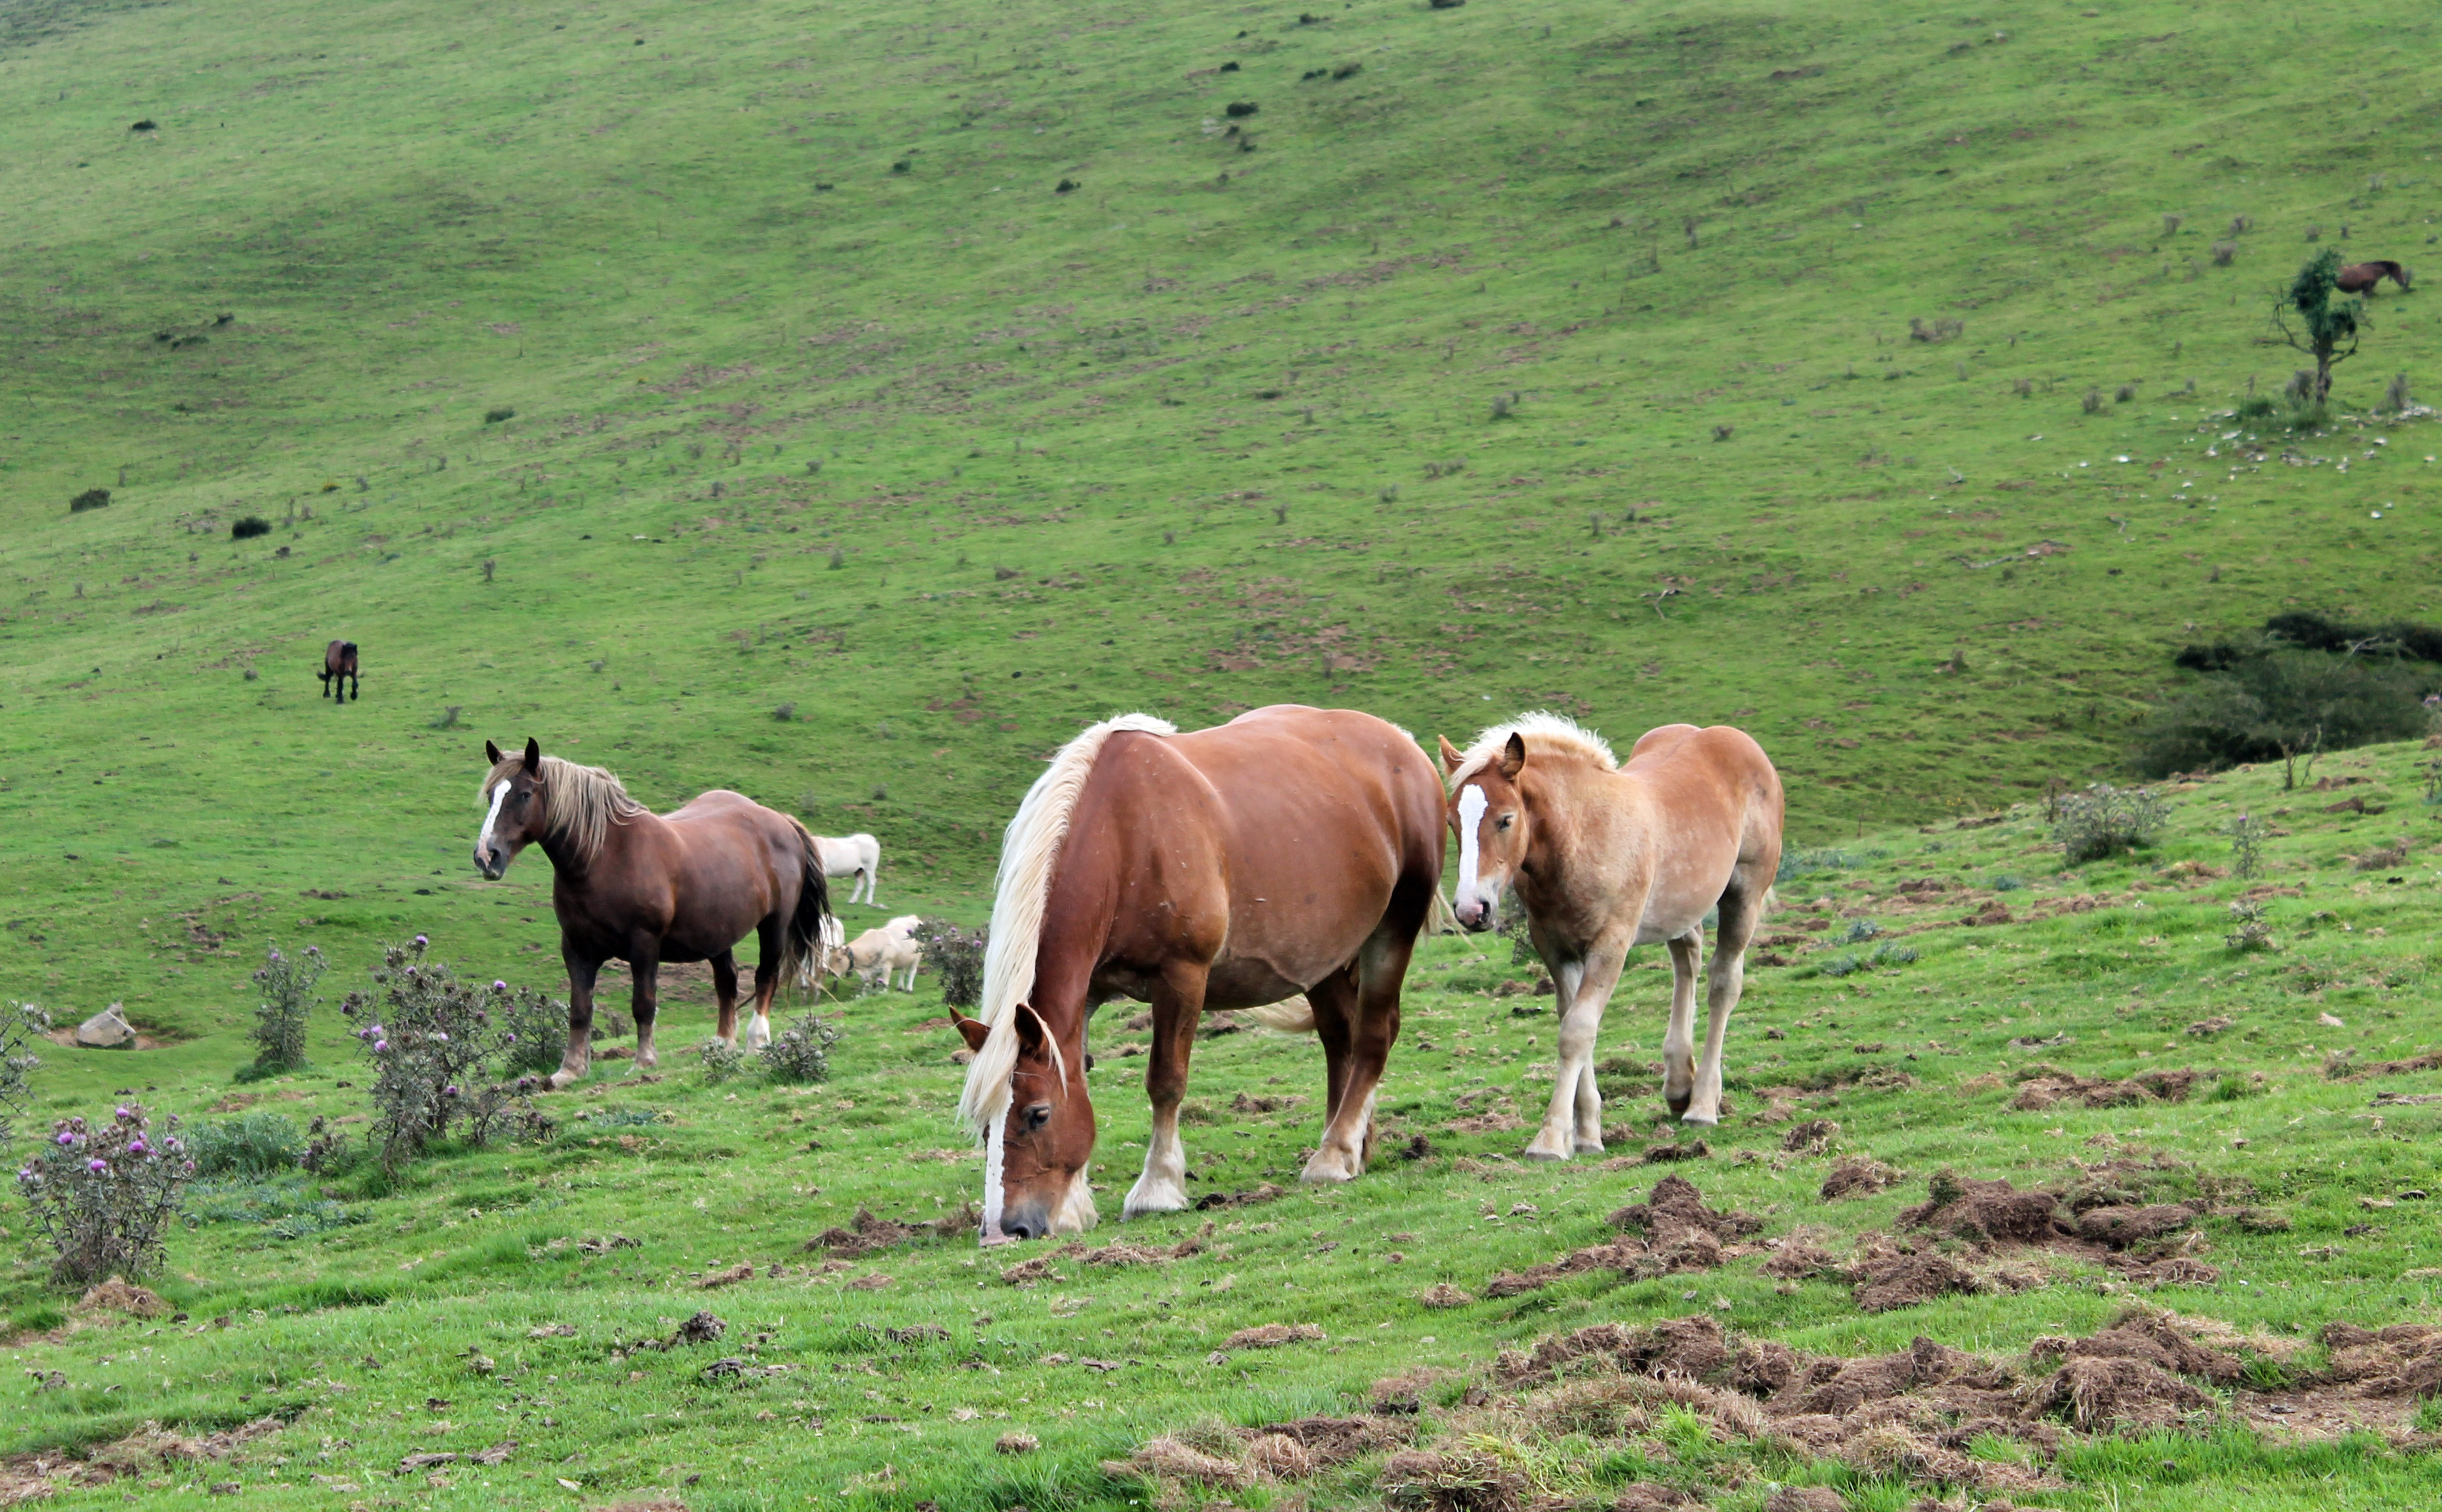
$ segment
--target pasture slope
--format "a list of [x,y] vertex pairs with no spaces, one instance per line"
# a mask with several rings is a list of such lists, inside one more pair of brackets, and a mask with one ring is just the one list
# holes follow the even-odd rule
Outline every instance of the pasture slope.
[[[1679,1167],[1515,1166],[1550,1029],[1497,944],[1431,942],[1389,1105],[1433,1151],[1355,1185],[1128,1230],[1199,1254],[1127,1266],[1069,1256],[1025,1287],[958,1241],[894,1245],[830,1272],[803,1241],[855,1215],[954,1215],[977,1175],[948,1129],[956,1079],[931,995],[853,1006],[837,1080],[815,1094],[603,1075],[544,1144],[450,1157],[386,1193],[357,1177],[216,1193],[159,1283],[188,1323],[69,1316],[19,1231],[7,1286],[28,1392],[11,1452],[289,1418],[229,1463],[148,1460],[60,1503],[203,1501],[215,1482],[271,1504],[594,1504],[663,1490],[693,1506],[1367,1502],[1390,1446],[1310,1476],[1199,1490],[1101,1470],[1167,1430],[1236,1456],[1220,1428],[1351,1412],[1412,1368],[1416,1432],[1498,1466],[1479,1502],[1605,1501],[1642,1479],[1759,1507],[1774,1481],[1832,1480],[1866,1507],[2010,1482],[1906,1434],[1807,1452],[1688,1402],[1510,1408],[1495,1352],[1585,1324],[1687,1315],[1829,1357],[1937,1342],[2015,1362],[2039,1336],[2091,1334],[2132,1299],[2099,1250],[1957,1261],[2047,1282],[1863,1315],[1848,1284],[1724,1267],[1637,1281],[1615,1266],[1438,1311],[1414,1301],[1591,1247],[1666,1168],[1843,1265],[1939,1172],[2201,1203],[2191,1260],[2221,1277],[2149,1299],[2245,1335],[2243,1382],[2201,1386],[2257,1429],[2043,1442],[1987,1433],[1960,1452],[2063,1483],[2008,1494],[2058,1506],[2428,1505],[2431,1408],[2350,1387],[2406,1451],[2248,1393],[2314,1379],[2322,1327],[2433,1316],[2432,1137],[2429,1073],[2339,1081],[2431,1037],[2419,752],[2327,759],[2317,774],[2371,779],[2311,803],[2249,773],[2179,793],[2172,841],[2141,863],[2063,870],[2023,803],[1997,826],[1919,830],[2111,769],[2182,640],[2242,630],[2292,605],[2372,618],[2433,611],[2429,420],[2371,413],[2384,377],[2433,372],[2426,295],[2385,295],[2330,433],[2245,432],[2221,417],[2289,367],[2258,340],[2271,287],[2319,244],[2418,264],[2434,236],[2433,19],[2199,7],[1704,6],[987,7],[10,2],[0,8],[0,784],[9,862],[0,991],[73,1019],[118,999],[159,1044],[127,1058],[59,1052],[39,1074],[40,1114],[92,1111],[125,1087],[161,1110],[360,1111],[347,1043],[326,1023],[310,1074],[233,1090],[249,972],[269,941],[321,944],[352,986],[383,940],[428,931],[446,957],[524,983],[557,976],[541,858],[486,885],[465,865],[485,736],[616,766],[657,806],[720,784],[884,839],[883,905],[980,920],[995,835],[1042,755],[1084,720],[1139,705],[1192,723],[1281,698],[1365,706],[1429,735],[1549,704],[1622,738],[1667,718],[1744,723],[1785,768],[1796,838],[1858,865],[1785,884],[1789,923],[1733,1037],[1734,1120]],[[1196,1192],[1242,1193],[1294,1171],[1315,1078],[1310,1047],[1246,1031],[1199,1051]],[[2223,945],[2242,883],[2208,879],[2227,802],[2277,809],[2269,956]],[[2206,1066],[2186,1102],[2004,1112],[2037,1058],[2086,1078]],[[1648,1145],[1652,1004],[1614,1013],[1619,1154]],[[1116,1042],[1100,1068],[1114,1194],[1142,1119]],[[333,634],[365,646],[366,701],[333,711],[310,675]],[[1907,1173],[1852,1204],[1815,1197],[1828,1160],[1854,1154]],[[703,1304],[731,1321],[720,1346],[634,1351]],[[1792,1116],[1839,1121],[1824,1155],[1785,1149],[1773,1086]],[[1323,1339],[1221,1349],[1239,1327],[1313,1322]],[[2013,920],[1880,941],[1851,928],[1987,916]],[[705,996],[673,991],[667,1044],[686,1044]],[[500,1465],[400,1461],[518,1442]],[[757,1279],[699,1294],[695,1275],[749,1260]],[[2409,835],[2396,870],[2350,863]]]

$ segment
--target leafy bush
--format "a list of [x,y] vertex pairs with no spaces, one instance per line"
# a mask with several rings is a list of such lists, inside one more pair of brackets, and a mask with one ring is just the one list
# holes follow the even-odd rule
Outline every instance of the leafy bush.
[[2153,844],[2167,819],[2167,806],[2150,788],[2123,789],[2098,782],[2082,793],[2065,794],[2060,800],[2052,837],[2062,845],[2068,865],[2110,857]]
[[567,1004],[533,988],[509,989],[505,982],[494,982],[504,1051],[501,1065],[502,1074],[513,1077],[526,1073],[546,1075],[557,1069],[566,1047],[570,1011]]
[[0,1012],[0,1144],[13,1138],[15,1119],[24,1113],[31,1089],[28,1074],[43,1064],[31,1048],[33,1042],[44,1037],[52,1027],[50,1015],[34,1004],[12,1003]]
[[747,1053],[736,1047],[716,1037],[707,1039],[699,1049],[704,1078],[706,1084],[718,1085],[741,1074],[746,1070]]
[[2027,884],[2024,880],[2014,875],[2005,874],[1996,876],[1991,882],[1992,891],[2000,892],[2023,890]]
[[1862,855],[1832,847],[1820,847],[1810,849],[1785,850],[1780,857],[1776,876],[1776,883],[1782,883],[1814,872],[1854,869],[1879,857],[1882,852],[1869,852]]
[[240,1223],[264,1226],[274,1239],[292,1239],[362,1221],[362,1215],[327,1197],[302,1175],[294,1173],[282,1178],[196,1182],[186,1191],[182,1217],[190,1230],[207,1224]]
[[2432,720],[2422,702],[2424,688],[2415,674],[2395,661],[2302,651],[2269,651],[2243,657],[2224,671],[2207,673],[2189,690],[2156,715],[2141,737],[2134,763],[2141,773],[2155,775],[2276,759],[2284,762],[2286,788],[2296,785],[2298,759],[2362,745],[2420,736]]
[[306,1065],[306,1037],[311,1011],[320,1002],[313,991],[328,966],[319,947],[309,945],[301,955],[289,957],[274,944],[268,948],[265,965],[252,975],[264,993],[248,1034],[258,1050],[251,1069],[258,1075],[302,1069]]
[[769,1079],[783,1084],[811,1084],[829,1080],[829,1047],[844,1036],[841,1028],[810,1012],[799,1016],[758,1052],[762,1067]]
[[920,923],[912,935],[940,989],[944,1003],[957,1009],[973,1010],[980,999],[987,929],[964,930],[947,920],[928,919]]
[[246,516],[236,519],[231,526],[231,538],[244,539],[258,537],[269,534],[272,527],[266,519],[256,516]]
[[503,983],[485,990],[461,981],[446,965],[428,961],[428,938],[418,934],[409,945],[386,948],[383,967],[374,973],[374,993],[350,993],[340,1011],[362,1026],[355,1033],[373,1067],[374,1137],[383,1167],[393,1174],[435,1142],[453,1136],[480,1145],[507,1123],[532,1120],[531,1108],[519,1109],[508,1088],[489,1085],[481,1073],[509,1047],[494,1011],[508,995]]
[[199,1175],[213,1176],[235,1174],[253,1179],[298,1167],[305,1149],[304,1138],[291,1120],[271,1112],[251,1112],[228,1120],[198,1124],[188,1138],[189,1154]]
[[1853,921],[1841,937],[1843,943],[1859,943],[1876,938],[1884,933],[1883,927],[1873,920],[1867,919],[1860,919]]
[[2271,931],[2261,904],[2245,902],[2235,902],[2229,905],[2233,926],[2224,938],[2228,948],[2244,953],[2268,951],[2273,948]]
[[95,1128],[82,1116],[57,1121],[50,1138],[16,1175],[36,1226],[54,1249],[54,1279],[75,1285],[92,1284],[113,1274],[140,1275],[155,1267],[162,1255],[162,1233],[178,1213],[182,1190],[193,1172],[172,1115],[156,1140],[141,1105],[118,1106],[111,1120]]
[[110,489],[91,488],[80,493],[72,498],[69,503],[70,512],[84,512],[108,506],[112,497]]

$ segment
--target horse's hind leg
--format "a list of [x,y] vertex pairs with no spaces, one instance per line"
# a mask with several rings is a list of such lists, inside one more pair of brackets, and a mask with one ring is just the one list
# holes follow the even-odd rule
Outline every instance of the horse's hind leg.
[[[1413,938],[1381,931],[1367,941],[1355,963],[1308,991],[1319,1031],[1335,1018],[1342,1022],[1342,1049],[1332,1068],[1334,1090],[1321,1141],[1301,1175],[1309,1183],[1351,1181],[1363,1173],[1373,1147],[1376,1092],[1399,1028],[1399,993]],[[1325,1047],[1328,1059],[1333,1036],[1325,1034]]]
[[758,925],[758,960],[755,975],[752,1015],[745,1033],[745,1047],[751,1050],[759,1050],[771,1044],[772,1034],[769,1014],[778,982],[786,920],[775,914]]
[[1695,982],[1702,964],[1703,935],[1700,923],[1667,942],[1673,968],[1673,988],[1664,1048],[1666,1103],[1672,1117],[1686,1116],[1693,1101],[1695,1089],[1693,1041]]
[[640,937],[632,946],[629,957],[632,977],[631,1009],[637,1034],[636,1064],[640,1069],[652,1069],[659,1064],[654,1042],[654,1028],[658,1005],[658,938]]
[[564,945],[563,955],[570,980],[569,1025],[561,1067],[548,1079],[550,1090],[560,1090],[589,1076],[591,1066],[591,1038],[593,1011],[593,993],[600,962],[581,956]]
[[1722,1063],[1727,1025],[1742,993],[1744,956],[1760,916],[1770,879],[1768,874],[1758,879],[1735,874],[1731,885],[1719,902],[1719,929],[1707,972],[1707,1029],[1702,1060],[1696,1074],[1693,1102],[1682,1115],[1686,1122],[1709,1125],[1719,1123],[1722,1087]]
[[733,953],[726,950],[710,958],[718,1006],[717,1035],[724,1044],[735,1047],[737,1041],[738,974]]
[[1153,993],[1154,1038],[1146,1072],[1146,1089],[1153,1115],[1143,1171],[1123,1203],[1122,1220],[1147,1213],[1182,1211],[1189,1206],[1184,1187],[1185,1158],[1178,1132],[1179,1106],[1187,1082],[1190,1055],[1207,985],[1206,970],[1202,965],[1175,964],[1166,971]]

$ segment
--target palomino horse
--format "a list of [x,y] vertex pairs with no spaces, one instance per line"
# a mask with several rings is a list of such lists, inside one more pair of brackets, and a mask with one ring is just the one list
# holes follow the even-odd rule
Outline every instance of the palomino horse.
[[349,701],[343,694],[354,694],[360,697],[360,682],[358,678],[358,647],[353,641],[332,640],[326,647],[324,665],[319,675],[323,687],[323,696],[336,698],[342,702]]
[[860,832],[845,837],[814,837],[814,843],[827,878],[852,876],[855,880],[847,902],[873,903],[880,856],[879,841],[871,834]]
[[770,1043],[770,1003],[782,977],[802,978],[817,956],[829,908],[827,883],[804,826],[730,791],[707,791],[667,816],[656,816],[633,800],[610,772],[543,756],[531,738],[520,757],[485,744],[491,767],[483,787],[485,820],[473,854],[483,876],[498,881],[525,845],[539,845],[555,867],[554,900],[570,982],[569,1035],[561,1066],[549,1080],[556,1091],[589,1074],[594,982],[603,961],[622,958],[630,965],[639,1066],[653,1066],[658,966],[663,962],[710,961],[719,1006],[718,1033],[725,1043],[737,1044],[738,974],[731,948],[751,931],[759,941],[749,1048]]
[[2383,278],[2389,277],[2404,290],[2411,288],[2412,273],[2396,261],[2378,260],[2345,266],[2340,269],[2336,277],[2336,286],[2342,292],[2371,294],[2377,290]]
[[1097,1131],[1085,1078],[1087,1016],[1103,1001],[1122,996],[1152,1003],[1155,1037],[1145,1077],[1153,1125],[1142,1174],[1124,1202],[1125,1217],[1187,1207],[1178,1120],[1194,1029],[1203,1011],[1258,1008],[1304,993],[1326,1057],[1326,1126],[1303,1179],[1345,1182],[1362,1172],[1371,1141],[1375,1091],[1398,1028],[1401,986],[1415,938],[1435,900],[1442,849],[1439,788],[1430,760],[1408,734],[1363,713],[1284,705],[1248,711],[1226,725],[1179,736],[1170,724],[1137,714],[1092,726],[1063,748],[1027,795],[1004,838],[978,1020],[957,1021],[974,1053],[960,1112],[987,1145],[984,1243],[1084,1230],[1098,1220],[1086,1175]]
[[[1782,842],[1783,793],[1777,773],[1755,740],[1733,727],[1664,726],[1642,737],[1623,769],[1601,738],[1557,715],[1530,714],[1483,732],[1465,754],[1440,741],[1450,788],[1448,811],[1461,847],[1454,912],[1470,932],[1494,927],[1502,889],[1514,888],[1525,911],[1531,939],[1557,984],[1559,1020],[1558,1082],[1541,1128],[1524,1152],[1530,1157],[1558,1159],[1603,1149],[1593,1054],[1606,1002],[1632,946],[1667,940],[1675,973],[1664,1053],[1666,1101],[1671,1113],[1699,1125],[1720,1121],[1723,1037],[1742,987],[1744,953],[1770,899]],[[1692,1060],[1693,1010],[1704,915],[1718,906],[1719,932],[1707,974],[1708,1024],[1701,1067]]]

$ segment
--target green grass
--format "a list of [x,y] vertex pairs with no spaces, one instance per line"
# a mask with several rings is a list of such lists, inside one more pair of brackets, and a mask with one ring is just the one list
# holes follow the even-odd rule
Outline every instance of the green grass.
[[[2160,854],[2062,873],[2029,809],[1985,829],[1913,829],[2115,771],[2181,645],[2299,606],[2364,620],[2434,614],[2428,420],[2372,421],[2382,381],[2438,351],[2423,294],[2383,296],[2327,435],[2245,431],[2216,417],[2286,379],[2289,354],[2256,344],[2272,288],[2319,244],[2416,264],[2434,232],[2417,122],[2436,83],[2432,20],[2134,3],[1971,16],[1923,6],[1357,5],[1335,10],[1011,7],[49,4],[0,10],[0,799],[9,823],[0,991],[75,1020],[117,999],[157,1047],[49,1057],[35,1115],[91,1110],[120,1088],[190,1114],[238,1092],[301,1117],[361,1111],[349,1046],[326,1019],[310,1073],[233,1088],[252,970],[268,943],[322,945],[343,992],[385,940],[428,931],[443,956],[524,984],[559,976],[541,858],[491,885],[466,865],[485,737],[614,765],[657,807],[719,784],[884,843],[882,909],[982,918],[995,838],[1041,756],[1085,720],[1140,705],[1194,725],[1283,698],[1372,708],[1430,738],[1549,704],[1622,738],[1667,720],[1740,722],[1784,770],[1800,856],[1782,899],[1868,898],[1787,967],[1760,970],[1733,1040],[1734,1101],[1798,1084],[1857,1150],[1905,1168],[2045,1179],[2102,1136],[2255,1185],[2294,1231],[2211,1230],[2228,1284],[2178,1305],[2273,1332],[2432,1316],[2432,1224],[2356,1200],[2430,1180],[2431,1108],[2373,1109],[2323,1058],[2385,1059],[2430,1039],[2430,866],[2358,875],[2341,859],[2423,830],[2415,752],[2327,758],[2316,773],[2378,775],[2389,816],[2330,815],[2257,774],[2185,792]],[[1685,1285],[1579,1281],[1449,1314],[1407,1300],[1588,1244],[1645,1172],[1454,1168],[1523,1140],[1443,1132],[1476,1077],[1531,1112],[1551,1028],[1483,994],[1511,973],[1503,946],[1438,939],[1425,951],[1392,1117],[1451,1154],[1214,1219],[1224,1256],[1015,1291],[963,1244],[881,1257],[881,1291],[798,1273],[716,1294],[713,1305],[794,1375],[715,1389],[683,1354],[608,1355],[698,1304],[688,1274],[744,1258],[804,1266],[797,1242],[857,1210],[927,1218],[975,1195],[947,1112],[957,1081],[929,997],[859,1002],[828,1088],[665,1082],[562,1101],[676,1121],[568,1122],[550,1145],[447,1157],[383,1197],[227,1187],[171,1256],[185,1327],[70,1334],[17,1223],[7,1304],[26,1364],[67,1372],[6,1430],[9,1448],[108,1439],[146,1417],[203,1428],[314,1404],[244,1475],[255,1500],[467,1503],[678,1485],[696,1505],[1126,1503],[1094,1466],[1165,1426],[1326,1409],[1412,1362],[1475,1370],[1500,1346],[1580,1321],[1686,1311]],[[2071,1504],[2430,1503],[2424,1459],[2214,1440],[2080,1450]],[[1703,1281],[1734,1326],[1844,1353],[1932,1336],[1996,1352],[2111,1314],[2099,1277],[1866,1320],[1822,1283],[1782,1295],[1744,1264]],[[1293,1175],[1313,1113],[1235,1114],[1230,1093],[1314,1092],[1311,1047],[1241,1034],[1198,1051],[1197,1191]],[[2041,1058],[2091,1075],[2187,1063],[2231,1071],[2229,1102],[2032,1116],[1959,1083]],[[1773,1130],[1730,1123],[1699,1182],[1776,1225],[1884,1226],[1921,1183],[1827,1211]],[[2159,864],[2213,860],[2233,797],[2279,817],[2273,953],[2227,952],[2229,884],[2174,885]],[[513,1438],[519,1455],[446,1489],[387,1475],[402,1453]],[[1631,972],[1604,1048],[1631,1062],[1657,1047],[1656,976]],[[1215,1337],[1264,1321],[1318,1321],[1330,1341],[1204,1365]],[[2003,928],[1905,932],[1974,896],[2025,916],[2069,893],[2108,903]],[[1113,1181],[1143,1128],[1127,1060],[1100,1068]],[[366,700],[333,711],[310,675],[335,635],[364,646]],[[709,1016],[706,980],[667,988],[673,1046]],[[874,1328],[948,1323],[953,1345],[891,1346]],[[1918,875],[1956,883],[1928,911],[1887,902]],[[1035,1360],[1082,1353],[1143,1361],[1104,1377]],[[1835,1085],[1890,1066],[1921,1079],[1910,1094]],[[1311,1494],[1365,1500],[1362,1466]],[[641,1238],[591,1257],[556,1239]],[[463,1375],[471,1345],[514,1382]]]

